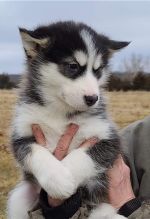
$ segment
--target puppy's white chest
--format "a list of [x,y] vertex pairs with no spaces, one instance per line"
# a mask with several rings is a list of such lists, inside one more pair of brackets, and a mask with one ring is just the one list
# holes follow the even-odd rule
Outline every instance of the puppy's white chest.
[[104,120],[96,118],[92,118],[86,119],[79,118],[77,119],[70,121],[72,122],[66,121],[57,121],[57,126],[55,120],[55,124],[49,121],[49,124],[41,124],[41,127],[43,131],[47,141],[47,145],[48,149],[52,152],[54,151],[57,145],[60,138],[64,133],[69,123],[74,123],[78,125],[79,125],[79,129],[74,137],[70,146],[69,150],[72,150],[78,147],[84,141],[92,137],[97,137],[100,139],[106,139],[109,137],[110,133],[110,123],[106,120]]

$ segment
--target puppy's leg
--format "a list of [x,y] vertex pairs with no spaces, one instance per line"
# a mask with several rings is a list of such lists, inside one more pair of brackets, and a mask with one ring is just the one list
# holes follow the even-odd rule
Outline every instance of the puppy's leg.
[[104,203],[102,204],[97,208],[93,210],[88,218],[89,219],[125,219],[127,218],[121,215],[117,214],[117,211],[109,204]]
[[87,184],[88,180],[93,177],[97,176],[97,174],[101,172],[102,173],[104,172],[104,168],[102,167],[97,171],[96,165],[92,158],[88,155],[87,150],[86,148],[79,148],[75,150],[74,150],[70,153],[62,160],[62,164],[69,169],[75,179],[76,187],[78,187],[81,185]]
[[29,154],[25,159],[24,163],[26,163],[26,167],[28,167],[29,172],[31,172],[35,177],[38,181],[40,185],[50,196],[54,198],[65,199],[69,197],[73,194],[74,194],[77,188],[73,177],[69,170],[58,160],[45,148],[37,144],[33,144],[32,147],[32,153]]
[[36,204],[38,200],[39,196],[38,192],[38,188],[29,182],[25,181],[23,181],[15,187],[15,189],[11,191],[8,199],[7,212],[7,218],[10,219],[27,219],[29,218],[28,213],[28,211],[32,209]]
[[61,162],[54,157],[48,150],[48,149],[38,144],[34,143],[34,141],[35,141],[33,137],[21,137],[17,138],[17,136],[13,141],[13,148],[15,156],[18,161],[25,171],[32,174],[37,180],[40,185],[52,198],[65,199],[66,199],[75,193],[76,189],[73,176],[67,168],[63,166]]
[[[102,140],[98,142],[93,146],[88,148],[82,147],[81,147],[70,152],[62,161],[62,162],[70,171],[75,179],[78,188],[81,185],[88,184],[90,179],[91,179],[105,172],[108,168],[112,166],[114,162],[117,158],[119,153],[119,141],[116,136],[116,139],[112,139],[110,140],[108,139]],[[96,187],[100,184],[95,184]]]

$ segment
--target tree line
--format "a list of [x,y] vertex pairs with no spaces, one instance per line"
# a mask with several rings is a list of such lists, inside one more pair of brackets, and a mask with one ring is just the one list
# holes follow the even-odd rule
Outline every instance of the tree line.
[[1,73],[3,74],[0,74],[0,89],[11,89],[16,87],[17,85],[13,82],[11,81],[9,75],[5,73]]
[[[149,73],[145,73],[141,71],[140,71],[135,74],[125,73],[111,73],[107,87],[108,90],[111,91],[118,91],[123,90],[121,91],[136,90],[143,90],[150,91],[150,75]],[[15,88],[18,86],[18,82],[11,81],[9,74],[3,73],[4,74],[0,74],[0,89],[10,89]]]
[[122,91],[135,90],[141,90],[150,91],[150,74],[146,73],[139,71],[141,72],[137,72],[134,76],[131,77],[128,73],[122,77],[119,76],[114,74],[111,74],[110,79],[108,85],[108,90],[111,91],[117,91],[124,90]]
[[125,91],[132,90],[143,90],[150,91],[150,57],[143,57],[139,55],[135,54],[133,54],[128,60],[124,60],[123,64],[121,67],[122,71],[126,72],[123,74],[111,74],[110,81],[108,85],[108,90],[111,91],[115,90],[117,91],[121,90]]

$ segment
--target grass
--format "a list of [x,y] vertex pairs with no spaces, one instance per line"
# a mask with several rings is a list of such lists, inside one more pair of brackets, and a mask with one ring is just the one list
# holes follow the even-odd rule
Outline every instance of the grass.
[[[9,130],[12,116],[13,108],[15,104],[16,100],[16,94],[15,90],[5,91],[0,91],[0,219],[6,218],[5,212],[6,206],[6,202],[8,193],[13,187],[19,179],[19,172],[14,160],[11,155],[9,151]],[[141,119],[150,114],[150,92],[112,92],[107,94],[109,101],[109,111],[110,111],[114,121],[117,123],[120,128],[121,128],[139,119]]]

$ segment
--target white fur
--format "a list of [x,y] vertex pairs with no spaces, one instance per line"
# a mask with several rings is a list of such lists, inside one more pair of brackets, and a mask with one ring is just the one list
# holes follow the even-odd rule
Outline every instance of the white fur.
[[88,219],[125,219],[126,217],[120,215],[116,213],[118,212],[109,204],[104,203],[102,204],[97,208],[92,211]]
[[[93,177],[97,175],[96,167],[90,157],[85,153],[86,149],[87,148],[80,148],[75,150],[74,150],[65,157],[62,162],[70,171],[74,177],[75,181],[77,186],[83,185],[89,178],[90,177],[88,176]],[[101,173],[102,172],[104,171],[102,167]]]
[[99,86],[101,87],[105,87],[108,81],[109,75],[110,74],[108,70],[106,69],[104,70],[102,70],[102,75],[99,80]]
[[86,47],[88,51],[88,53],[90,65],[93,64],[94,59],[96,55],[96,52],[94,43],[92,37],[88,31],[86,30],[82,30],[80,34],[81,34],[81,36],[84,41],[86,45]]
[[69,197],[76,191],[77,187],[75,186],[75,182],[72,175],[70,171],[62,165],[60,161],[59,161],[50,153],[49,153],[47,149],[41,146],[36,144],[32,144],[32,153],[27,156],[26,161],[26,165],[31,173],[33,173],[36,178],[41,186],[51,197],[56,198],[65,199]]
[[74,56],[76,60],[79,64],[81,66],[85,66],[87,63],[87,55],[82,51],[75,51]]
[[[74,149],[80,145],[84,140],[94,136],[99,138],[100,139],[106,138],[105,139],[109,138],[110,134],[111,134],[110,130],[111,122],[107,120],[100,118],[100,116],[94,118],[88,117],[83,117],[82,114],[76,118],[76,117],[72,119],[69,121],[65,116],[62,111],[62,107],[56,108],[55,106],[54,110],[49,107],[47,108],[38,106],[35,104],[23,104],[17,108],[18,115],[15,119],[14,123],[13,124],[19,136],[29,136],[32,134],[31,125],[34,124],[39,124],[43,131],[46,137],[48,145],[48,151],[53,152],[61,135],[63,134],[65,130],[67,125],[70,123],[74,123],[78,124],[80,128],[78,132],[74,138],[71,145],[70,146],[70,150]],[[55,116],[57,113],[57,117]]]
[[32,209],[38,201],[39,195],[39,188],[34,185],[32,185],[24,181],[17,185],[15,189],[9,194],[9,200],[7,210],[7,218],[10,219],[29,219],[28,211]]
[[96,57],[93,68],[96,70],[102,65],[102,55],[100,54]]

